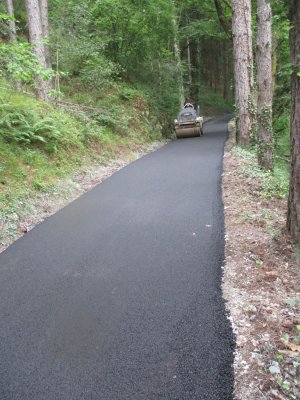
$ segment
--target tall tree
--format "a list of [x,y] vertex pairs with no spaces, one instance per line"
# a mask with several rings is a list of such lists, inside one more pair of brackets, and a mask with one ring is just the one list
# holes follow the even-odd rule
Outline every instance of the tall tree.
[[[28,18],[28,22],[30,43],[32,44],[34,53],[42,67],[46,68],[46,60],[45,49],[43,41],[43,36],[41,20],[40,11],[39,0],[26,0],[26,7]],[[39,76],[36,76],[36,94],[38,99],[48,100],[48,96],[47,91],[48,87],[48,83]]]
[[[14,16],[14,9],[13,0],[6,0],[6,4],[7,10],[8,15],[13,19],[9,21],[9,33],[10,41],[13,42],[17,39],[16,28],[16,26]],[[16,80],[14,80],[15,87],[19,90],[21,90],[22,89],[22,85],[20,81]]]
[[192,83],[192,72],[191,55],[191,48],[189,39],[187,39],[187,55],[188,73],[188,86],[189,92],[190,94]]
[[49,33],[48,12],[48,0],[39,0],[40,8],[40,13],[42,30],[42,34],[44,41],[45,52],[46,64],[47,68],[50,68],[51,64],[50,50],[49,47],[48,43],[49,37]]
[[261,167],[268,169],[272,168],[273,139],[272,130],[272,100],[273,90],[272,67],[272,12],[270,3],[266,0],[257,0],[257,49],[256,53],[257,69],[257,88],[258,92],[257,113],[257,121],[258,125],[257,134],[257,152],[258,162]]
[[174,39],[174,52],[177,70],[178,88],[179,92],[179,96],[180,108],[182,108],[184,103],[184,92],[183,79],[182,66],[180,50],[178,38],[178,27],[176,11],[176,7],[174,3],[173,4],[173,14],[172,18],[174,35],[173,41]]
[[290,32],[291,56],[292,66],[291,89],[292,104],[291,107],[291,127],[290,136],[292,152],[291,157],[291,166],[290,187],[288,204],[287,227],[293,238],[300,242],[300,56],[300,4],[299,0],[290,0],[290,19],[292,24],[292,28]]
[[232,27],[234,54],[235,93],[237,110],[237,140],[240,145],[248,145],[250,142],[250,135],[253,128],[253,124],[255,111],[255,107],[253,95],[253,61],[252,38],[252,25],[251,4],[251,0],[232,0],[232,10],[233,14],[232,23]]
[[13,19],[8,22],[9,24],[9,30],[10,40],[12,41],[16,40],[16,27],[14,17],[14,11],[13,0],[6,0],[7,10],[8,15],[13,18]]

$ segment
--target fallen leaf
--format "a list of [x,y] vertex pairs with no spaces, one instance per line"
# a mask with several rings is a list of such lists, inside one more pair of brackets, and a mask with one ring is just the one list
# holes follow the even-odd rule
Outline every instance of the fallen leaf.
[[276,271],[267,271],[266,274],[267,276],[272,277],[277,277],[275,278],[279,277],[279,273]]
[[288,348],[294,352],[298,352],[299,354],[300,350],[300,345],[297,345],[293,343],[287,342],[289,343],[285,343]]
[[297,353],[290,350],[283,350],[279,349],[278,352],[278,353],[286,355],[290,357],[296,357],[297,355]]

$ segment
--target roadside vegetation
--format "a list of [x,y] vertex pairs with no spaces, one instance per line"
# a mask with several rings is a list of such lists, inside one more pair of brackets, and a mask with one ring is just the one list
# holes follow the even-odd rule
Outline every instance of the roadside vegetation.
[[300,325],[299,278],[300,254],[285,229],[286,217],[285,209],[289,187],[289,170],[286,165],[275,162],[273,171],[265,171],[257,166],[255,151],[234,146],[232,140],[235,134],[235,123],[230,123],[231,139],[227,144],[224,159],[223,192],[226,228],[226,264],[223,282],[223,290],[236,338],[235,375],[235,393],[237,399],[298,399],[300,392],[299,370],[300,364]]
[[299,167],[300,69],[299,61],[300,25],[300,2],[292,0],[288,2],[259,0],[257,2],[232,0],[232,13],[228,9],[228,3],[221,0],[215,0],[219,10],[220,22],[229,36],[233,32],[233,49],[235,56],[236,119],[231,124],[231,137],[225,151],[223,185],[226,231],[226,263],[223,282],[224,295],[236,337],[235,374],[235,397],[241,400],[282,399],[298,399],[300,395],[300,316],[299,269],[300,217],[299,212],[300,190]]

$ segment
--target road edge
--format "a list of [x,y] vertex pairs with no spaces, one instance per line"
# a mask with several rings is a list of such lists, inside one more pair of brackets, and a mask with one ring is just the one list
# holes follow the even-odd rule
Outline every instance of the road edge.
[[2,241],[0,244],[0,254],[8,248],[8,247],[46,219],[50,217],[65,207],[85,193],[104,181],[118,171],[139,159],[159,149],[169,142],[167,139],[147,144],[141,145],[139,149],[132,152],[126,157],[114,159],[104,165],[99,164],[86,166],[84,169],[74,173],[69,177],[61,179],[56,186],[56,190],[38,193],[33,199],[30,199],[30,205],[22,215],[16,215],[14,222],[17,232],[13,237],[10,233],[11,227],[10,223],[3,224]]

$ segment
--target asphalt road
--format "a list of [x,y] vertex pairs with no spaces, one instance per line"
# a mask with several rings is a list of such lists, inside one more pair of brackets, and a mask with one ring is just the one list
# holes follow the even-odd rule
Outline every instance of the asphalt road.
[[233,335],[226,316],[220,288],[224,255],[224,227],[221,188],[222,158],[228,117],[207,122],[204,137],[177,140],[131,164],[35,228],[0,255],[0,400],[7,400],[219,400],[232,400],[233,374]]

